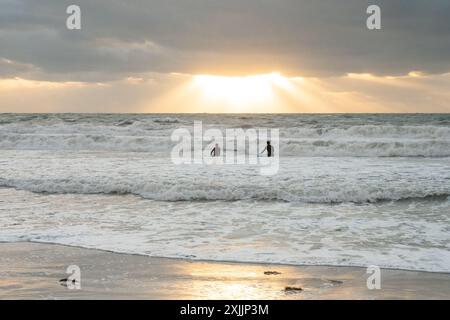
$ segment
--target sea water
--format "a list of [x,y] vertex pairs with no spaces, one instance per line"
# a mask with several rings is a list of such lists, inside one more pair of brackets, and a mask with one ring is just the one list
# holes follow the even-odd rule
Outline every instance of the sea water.
[[[386,115],[261,115],[239,114],[230,115],[132,114],[0,114],[0,242],[28,241],[54,243],[154,256],[231,261],[318,265],[377,266],[384,267],[450,273],[450,114]],[[279,172],[272,176],[262,176],[257,165],[174,165],[170,156],[174,143],[170,138],[173,131],[179,128],[191,129],[195,121],[202,121],[204,128],[256,128],[279,129]]]

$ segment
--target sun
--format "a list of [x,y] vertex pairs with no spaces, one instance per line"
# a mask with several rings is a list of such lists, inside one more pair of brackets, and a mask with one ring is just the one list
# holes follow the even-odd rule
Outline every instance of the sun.
[[275,99],[276,93],[275,89],[278,87],[283,87],[285,88],[289,86],[289,79],[277,73],[243,76],[227,76],[205,75],[196,75],[193,80],[193,86],[199,90],[206,101],[226,104],[232,107],[244,107],[248,108],[250,106],[269,102]]
[[193,113],[270,113],[274,112],[283,113],[292,112],[292,106],[300,99],[305,100],[306,80],[300,76],[288,77],[277,72],[239,76],[212,75],[206,74],[171,74],[178,81],[178,85],[167,91],[159,97],[150,102],[155,106],[164,106],[164,109],[152,109],[161,111],[182,112],[187,108]]

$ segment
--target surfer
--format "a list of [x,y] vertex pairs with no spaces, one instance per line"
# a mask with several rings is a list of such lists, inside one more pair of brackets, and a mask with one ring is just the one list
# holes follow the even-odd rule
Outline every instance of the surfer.
[[262,152],[259,154],[265,153],[263,152],[267,151],[267,156],[269,157],[273,157],[274,155],[274,147],[272,146],[270,141],[267,141],[267,145],[266,146]]
[[212,149],[210,154],[211,154],[212,157],[218,157],[220,156],[220,152],[221,150],[218,144],[216,143],[214,148]]

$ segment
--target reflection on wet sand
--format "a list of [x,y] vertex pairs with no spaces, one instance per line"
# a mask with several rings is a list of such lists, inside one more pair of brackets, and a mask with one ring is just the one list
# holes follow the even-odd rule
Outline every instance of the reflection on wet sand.
[[[366,268],[344,267],[269,265],[180,260],[113,253],[103,251],[48,244],[26,243],[0,243],[0,299],[231,299],[403,299],[448,299],[450,295],[450,274],[438,273],[415,272],[383,269],[381,273],[381,290],[369,290],[366,285],[367,277]],[[82,290],[69,290],[58,281],[67,276],[65,273],[67,265],[77,264],[81,270]]]

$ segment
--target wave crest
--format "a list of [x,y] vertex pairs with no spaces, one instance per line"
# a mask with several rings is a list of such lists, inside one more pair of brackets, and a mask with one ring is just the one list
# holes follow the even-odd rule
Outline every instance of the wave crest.
[[294,186],[290,189],[282,188],[273,189],[269,186],[260,187],[241,185],[230,185],[222,184],[211,185],[210,181],[190,182],[186,184],[170,184],[159,182],[135,182],[105,178],[92,180],[84,179],[47,179],[43,180],[35,179],[26,180],[0,179],[0,186],[25,190],[37,193],[60,194],[102,194],[121,195],[132,194],[146,199],[158,201],[230,201],[249,200],[318,203],[370,203],[390,201],[421,200],[446,200],[450,195],[450,191],[440,188],[434,190],[391,188],[382,186],[361,188],[350,185],[337,188],[312,188],[304,189]]

